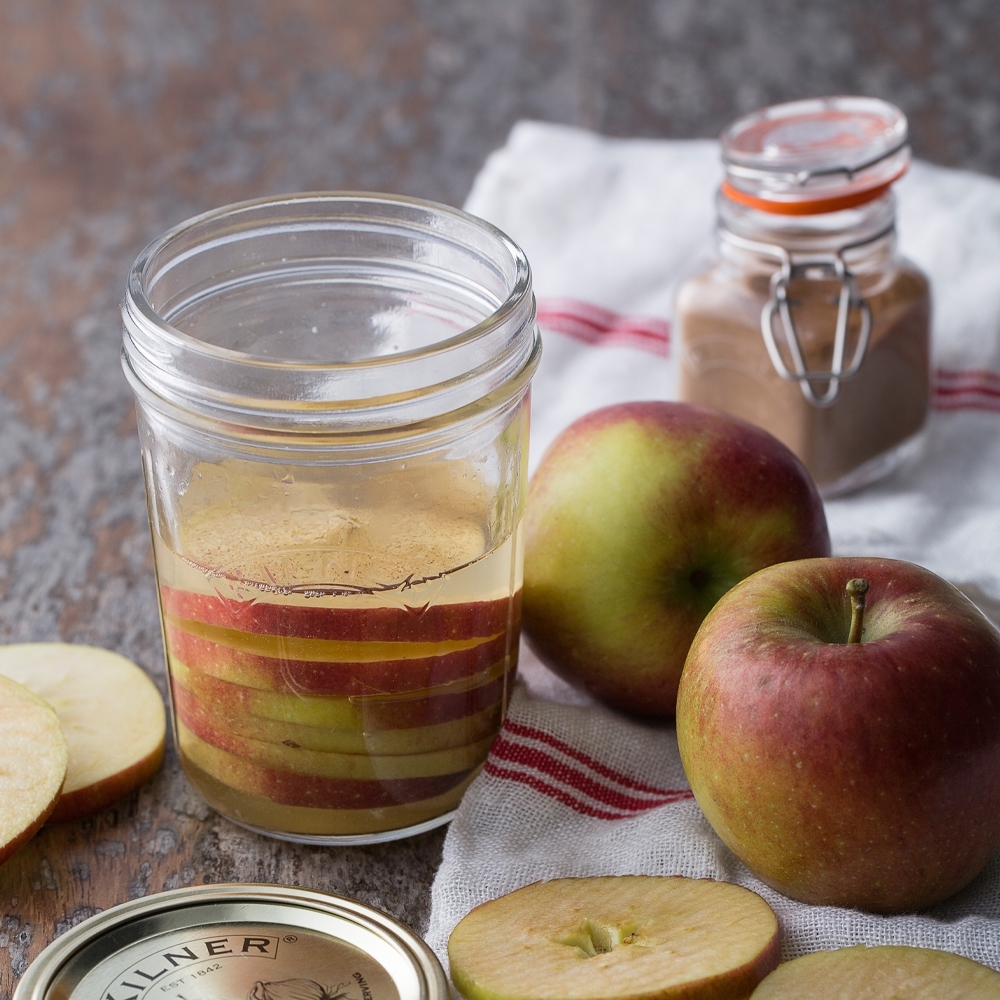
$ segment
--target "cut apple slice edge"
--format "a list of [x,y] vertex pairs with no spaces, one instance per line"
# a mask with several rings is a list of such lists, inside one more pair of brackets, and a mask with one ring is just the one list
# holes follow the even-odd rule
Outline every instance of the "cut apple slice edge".
[[561,879],[535,883],[475,908],[456,926],[447,945],[453,983],[468,1000],[628,1000],[701,1000],[744,1000],[780,960],[778,919],[764,900],[749,890],[723,882],[679,877],[627,875]]
[[0,676],[0,864],[29,840],[51,814],[59,799],[68,766],[68,746],[56,713],[43,699],[24,686],[4,676]]
[[62,643],[27,643],[0,647],[0,674],[22,684],[53,706],[69,746],[69,763],[62,794],[51,815],[50,821],[67,821],[96,813],[141,786],[159,769],[163,759],[166,730],[164,702],[154,684],[141,669],[125,657],[105,649],[85,645]]
[[840,1000],[846,996],[854,1000],[881,1000],[905,996],[906,1000],[983,1000],[1000,998],[1000,973],[970,959],[937,949],[903,946],[883,946],[869,947],[859,946],[812,953],[782,964],[764,980],[752,995],[752,1000]]

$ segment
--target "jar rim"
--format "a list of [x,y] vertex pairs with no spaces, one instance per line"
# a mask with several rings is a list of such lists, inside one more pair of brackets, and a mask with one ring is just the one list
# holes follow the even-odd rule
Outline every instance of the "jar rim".
[[821,214],[851,208],[879,197],[907,171],[911,156],[906,115],[892,103],[876,98],[841,95],[795,101],[766,107],[734,121],[721,134],[722,156],[727,175],[721,191],[732,200],[768,213],[791,215]]
[[[234,203],[191,217],[155,239],[140,253],[130,271],[123,303],[123,365],[132,385],[201,415],[275,429],[292,419],[301,425],[328,423],[334,416],[343,429],[399,426],[461,408],[479,396],[489,395],[537,357],[531,270],[523,250],[497,227],[462,210],[417,198],[373,192],[328,191],[285,194]],[[381,237],[463,254],[493,280],[492,288],[436,265],[438,283],[454,278],[454,288],[479,293],[467,326],[454,333],[413,346],[333,360],[265,356],[198,338],[171,321],[178,314],[155,303],[154,289],[166,278],[186,293],[202,254],[230,252],[256,236],[293,241],[305,232],[306,239],[341,238],[375,241]],[[375,254],[350,258],[332,254],[327,261],[350,260],[357,266],[389,262],[412,283],[427,279],[418,254]],[[251,262],[232,269],[234,289],[254,273]],[[209,271],[204,300],[227,286]],[[436,392],[442,397],[436,404],[429,402]]]
[[[244,200],[215,208],[184,220],[149,243],[140,253],[130,269],[123,311],[128,306],[138,309],[148,321],[169,339],[175,339],[189,349],[246,364],[277,368],[300,367],[314,370],[363,368],[374,365],[389,364],[420,354],[439,353],[478,336],[487,328],[501,321],[531,289],[530,267],[523,251],[515,242],[498,228],[478,217],[451,206],[402,195],[357,191],[315,191]],[[478,323],[454,336],[425,347],[385,356],[375,356],[354,361],[324,362],[305,362],[262,358],[204,342],[183,332],[161,317],[149,301],[144,284],[146,273],[156,255],[187,233],[212,222],[256,208],[309,203],[322,204],[356,202],[378,204],[396,204],[436,210],[474,224],[492,235],[508,249],[517,269],[517,279],[506,299],[493,312]]]

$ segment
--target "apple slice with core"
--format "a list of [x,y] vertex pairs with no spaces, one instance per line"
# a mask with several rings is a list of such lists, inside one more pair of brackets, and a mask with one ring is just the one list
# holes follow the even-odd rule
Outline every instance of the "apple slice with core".
[[54,707],[69,746],[69,766],[61,796],[49,820],[64,821],[91,815],[133,791],[155,774],[163,759],[166,729],[165,709],[159,692],[144,672],[131,661],[111,651],[83,645],[60,643],[27,643],[0,647],[0,673],[24,685]]
[[936,949],[900,946],[859,946],[809,954],[781,965],[764,980],[751,996],[755,1000],[901,1000],[1000,1000],[1000,973],[967,958]]
[[448,949],[453,984],[469,1000],[671,1000],[744,1000],[779,961],[780,949],[778,922],[768,903],[749,890],[723,882],[678,877],[629,875],[551,880],[532,884],[475,908],[460,921],[449,938]]
[[67,742],[54,709],[30,690],[6,677],[0,676],[0,865],[31,838],[55,809],[67,771],[69,755]]

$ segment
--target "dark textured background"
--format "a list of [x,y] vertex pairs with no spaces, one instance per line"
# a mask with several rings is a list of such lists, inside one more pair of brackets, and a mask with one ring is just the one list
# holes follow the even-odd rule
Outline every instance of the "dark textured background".
[[[128,266],[147,240],[194,212],[237,199],[296,189],[355,188],[393,190],[460,204],[482,160],[520,116],[568,122],[616,135],[711,136],[733,117],[765,103],[833,92],[857,92],[891,98],[910,114],[916,153],[931,160],[1000,174],[1000,17],[994,0],[364,0],[0,0],[0,641],[62,639],[106,645],[132,657],[163,683],[163,669],[132,403],[120,370],[117,307]],[[149,787],[95,820],[47,829],[0,871],[0,998],[6,1000],[25,965],[58,931],[113,902],[178,885],[237,879],[293,882],[355,894],[421,927],[428,912],[427,889],[440,853],[441,831],[401,844],[345,850],[305,850],[247,835],[207,811],[171,762]]]

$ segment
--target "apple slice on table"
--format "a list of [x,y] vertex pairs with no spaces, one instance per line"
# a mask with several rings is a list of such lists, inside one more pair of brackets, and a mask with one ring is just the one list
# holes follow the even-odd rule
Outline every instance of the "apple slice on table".
[[199,698],[182,686],[175,677],[172,684],[174,706],[180,719],[190,723],[195,730],[201,725],[242,737],[297,748],[334,753],[387,755],[416,754],[470,744],[497,732],[501,723],[502,702],[469,716],[434,725],[395,729],[358,730],[325,728],[253,715],[239,709],[222,705],[213,700]]
[[764,980],[752,995],[752,1000],[911,1000],[1000,1000],[1000,973],[967,958],[936,949],[900,946],[859,946],[809,954],[781,965]]
[[448,942],[452,982],[468,1000],[671,1000],[744,1000],[780,960],[778,920],[766,902],[751,891],[725,882],[677,877],[628,875],[569,879],[535,883],[476,907],[457,924]]
[[326,809],[373,809],[405,803],[417,802],[443,794],[465,780],[474,769],[469,768],[453,773],[398,779],[368,780],[305,774],[268,766],[231,753],[203,740],[179,722],[177,732],[182,757],[214,779],[231,788],[266,797],[279,804]]
[[42,825],[56,806],[67,771],[69,756],[67,742],[54,709],[30,690],[6,677],[0,676],[0,864],[27,842]]
[[133,791],[155,774],[163,759],[166,729],[165,709],[158,690],[142,670],[126,658],[108,650],[83,645],[60,643],[27,643],[0,647],[0,674],[12,678],[39,695],[54,708],[69,745],[69,766],[61,796],[49,820],[64,821],[91,815]]

